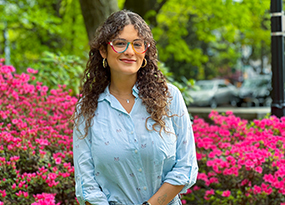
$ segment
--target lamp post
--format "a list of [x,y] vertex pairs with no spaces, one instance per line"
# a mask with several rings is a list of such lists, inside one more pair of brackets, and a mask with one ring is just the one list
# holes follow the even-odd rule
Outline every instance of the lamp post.
[[284,24],[284,13],[282,7],[282,0],[271,0],[271,6],[270,11],[271,9],[271,47],[272,63],[271,61],[272,69],[272,90],[271,95],[272,99],[271,110],[271,114],[276,116],[280,118],[280,117],[285,116],[285,91],[284,87],[285,79],[285,74],[284,51],[284,32],[285,28]]

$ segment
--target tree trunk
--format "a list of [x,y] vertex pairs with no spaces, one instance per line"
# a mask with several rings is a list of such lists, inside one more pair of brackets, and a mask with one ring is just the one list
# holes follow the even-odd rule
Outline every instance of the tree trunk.
[[[162,0],[160,3],[156,0],[143,0],[139,1],[135,0],[126,0],[124,6],[124,8],[132,11],[137,13],[145,19],[149,23],[151,27],[153,27],[157,26],[156,16],[159,12],[162,7],[167,1],[168,0]],[[147,12],[149,12],[150,11],[155,11],[155,13],[154,15],[146,16]]]
[[94,37],[94,35],[96,30],[100,25],[100,24],[104,22],[110,14],[114,12],[119,10],[117,0],[80,0],[80,4],[82,13],[84,20],[85,25],[88,35],[89,43]]

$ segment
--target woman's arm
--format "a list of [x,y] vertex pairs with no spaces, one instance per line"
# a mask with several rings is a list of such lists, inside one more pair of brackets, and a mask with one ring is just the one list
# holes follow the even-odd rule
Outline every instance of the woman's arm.
[[163,183],[163,184],[159,189],[148,201],[151,205],[166,205],[181,191],[184,186],[185,185],[172,185],[168,183]]
[[167,173],[164,179],[164,183],[166,182],[173,185],[184,185],[183,190],[182,188],[181,193],[186,193],[187,189],[194,185],[196,181],[198,173],[198,165],[196,155],[195,141],[192,126],[187,108],[183,99],[182,95],[178,89],[174,86],[170,84],[169,89],[173,98],[172,99],[170,107],[171,114],[175,114],[178,115],[171,118],[174,130],[177,137],[176,146],[176,160],[175,165],[170,172]]
[[148,200],[151,205],[165,205],[169,203],[178,193],[185,193],[196,181],[197,176],[198,172],[198,168],[196,156],[195,142],[192,127],[187,108],[185,104],[182,96],[180,92],[177,88],[172,85],[169,85],[173,98],[170,108],[172,114],[176,114],[177,116],[171,118],[173,123],[174,130],[177,137],[176,146],[176,159],[175,166],[166,174],[163,185],[159,189],[152,197]]
[[75,193],[80,205],[91,204],[109,205],[106,195],[101,191],[100,187],[95,178],[94,171],[94,164],[91,152],[91,145],[92,139],[89,132],[86,138],[81,139],[84,129],[85,122],[83,122],[79,125],[79,129],[74,128],[73,133],[73,157],[74,161],[75,179]]

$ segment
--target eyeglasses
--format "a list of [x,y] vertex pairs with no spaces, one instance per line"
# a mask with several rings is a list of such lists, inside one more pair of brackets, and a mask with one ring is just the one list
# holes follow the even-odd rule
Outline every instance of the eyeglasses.
[[137,54],[141,54],[145,53],[150,46],[150,44],[145,42],[144,40],[139,39],[135,40],[132,42],[128,42],[127,40],[123,39],[115,39],[108,43],[116,53],[121,53],[125,52],[128,48],[131,43],[133,49]]

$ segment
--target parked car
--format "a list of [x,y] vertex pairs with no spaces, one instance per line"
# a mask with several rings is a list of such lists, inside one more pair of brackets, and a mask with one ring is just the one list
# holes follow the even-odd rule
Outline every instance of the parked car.
[[242,104],[246,104],[248,106],[253,106],[251,105],[258,106],[270,106],[272,101],[271,96],[270,98],[270,93],[272,89],[271,82],[271,75],[259,75],[259,76],[252,78],[246,79],[238,91],[236,97],[237,102],[237,106],[242,106]]
[[196,90],[192,89],[190,91],[190,95],[193,99],[193,102],[188,106],[210,106],[211,108],[215,108],[220,105],[225,104],[231,104],[234,106],[236,105],[235,94],[237,92],[237,88],[231,84],[231,83],[226,80],[222,80],[220,79],[218,80],[203,80],[199,81],[194,85],[198,88]]

